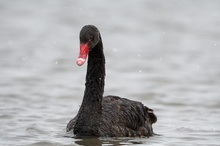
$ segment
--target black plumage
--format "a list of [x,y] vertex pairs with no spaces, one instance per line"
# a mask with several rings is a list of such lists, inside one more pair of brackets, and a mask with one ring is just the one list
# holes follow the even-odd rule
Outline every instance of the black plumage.
[[109,96],[103,97],[104,90],[105,76],[105,59],[103,51],[103,46],[101,36],[98,30],[95,26],[91,25],[85,25],[80,32],[80,36],[81,52],[78,63],[76,64],[81,65],[85,62],[84,59],[85,57],[86,59],[85,50],[88,46],[88,61],[85,88],[82,104],[79,110],[77,115],[69,122],[66,128],[67,131],[73,130],[74,134],[78,137],[129,137],[146,136],[148,137],[153,135],[152,124],[156,122],[157,118],[153,112],[153,110],[145,106],[140,102],[134,101],[116,96]]

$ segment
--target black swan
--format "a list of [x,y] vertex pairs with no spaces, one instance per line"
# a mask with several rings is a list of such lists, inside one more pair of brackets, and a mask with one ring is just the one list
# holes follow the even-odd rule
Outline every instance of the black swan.
[[116,96],[109,96],[103,97],[104,90],[105,76],[105,59],[103,51],[103,45],[100,33],[96,27],[92,25],[86,25],[81,29],[80,34],[80,53],[76,63],[80,66],[84,64],[88,54],[88,61],[86,79],[84,95],[82,103],[77,115],[67,124],[66,131],[68,132],[73,130],[75,137],[140,137],[145,136],[149,137],[154,135],[152,127],[152,124],[156,122],[157,118],[153,112],[153,110],[145,106],[140,102],[134,101]]

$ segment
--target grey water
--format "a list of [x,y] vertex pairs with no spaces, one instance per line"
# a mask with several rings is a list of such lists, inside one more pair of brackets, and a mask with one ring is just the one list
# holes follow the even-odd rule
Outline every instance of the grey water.
[[[116,1],[104,0],[89,1],[85,0],[50,0],[46,1],[40,0],[0,0],[0,111],[0,146],[20,145],[41,146],[60,145],[64,146],[71,145],[186,145],[214,146],[220,145],[220,39],[220,1],[216,0],[186,0],[182,1],[176,0],[138,0],[134,1],[120,0]],[[88,139],[73,139],[64,131],[68,121],[76,115],[81,103],[84,89],[86,66],[78,67],[75,62],[79,52],[79,31],[85,24],[92,24],[97,26],[101,32],[106,59],[106,78],[105,95],[116,95],[139,101],[153,109],[158,118],[157,123],[153,125],[155,133],[161,135],[148,138],[110,138]]]

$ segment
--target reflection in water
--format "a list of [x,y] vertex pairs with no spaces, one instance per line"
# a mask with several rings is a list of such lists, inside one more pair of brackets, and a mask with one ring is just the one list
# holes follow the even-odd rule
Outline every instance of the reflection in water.
[[102,141],[100,139],[96,138],[86,138],[82,139],[77,139],[75,142],[76,144],[86,146],[101,146],[102,145]]
[[117,146],[119,145],[123,145],[138,144],[144,144],[142,143],[144,142],[139,139],[138,141],[137,138],[86,138],[82,139],[77,139],[76,138],[75,143],[79,145],[90,146],[94,146],[109,145]]

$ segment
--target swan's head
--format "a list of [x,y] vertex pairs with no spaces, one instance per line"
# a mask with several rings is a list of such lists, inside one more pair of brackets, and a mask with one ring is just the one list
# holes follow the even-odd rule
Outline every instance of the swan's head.
[[86,60],[87,56],[89,52],[90,51],[95,47],[100,40],[100,35],[99,31],[95,26],[91,25],[86,25],[81,29],[80,34],[80,53],[78,58],[76,62],[78,66],[79,65],[80,66],[84,64]]

